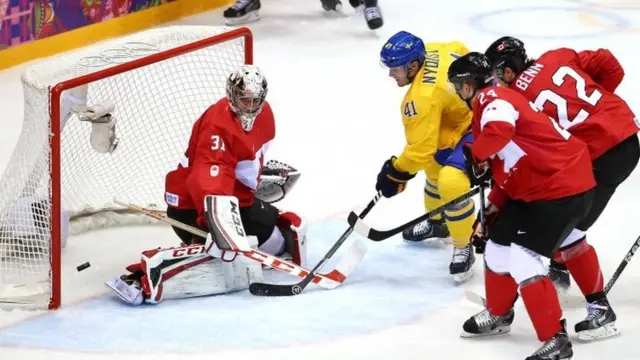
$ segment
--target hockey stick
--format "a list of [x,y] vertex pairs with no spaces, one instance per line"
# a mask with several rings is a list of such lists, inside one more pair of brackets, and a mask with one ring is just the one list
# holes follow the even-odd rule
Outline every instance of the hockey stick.
[[[347,239],[353,231],[353,227],[350,226],[340,237],[337,241],[320,261],[303,280],[296,284],[290,285],[271,284],[256,282],[249,285],[249,290],[253,295],[264,296],[292,296],[300,294],[312,280],[315,275],[336,252],[339,248]],[[371,210],[379,200],[382,194],[379,191],[372,200],[368,204],[364,210],[360,213],[359,217],[364,218]],[[342,261],[335,268],[340,269],[345,266],[355,268],[360,259],[352,259],[352,257],[344,257]],[[362,243],[356,242],[353,247],[357,246],[361,250],[357,253],[362,254],[360,257],[364,256],[366,249]]]
[[[302,278],[306,278],[310,273],[310,271],[302,267],[256,249],[249,251],[241,251],[244,256],[280,271],[286,273]],[[200,229],[167,217],[157,211],[151,210],[132,204],[114,200],[116,204],[141,213],[186,231],[194,235],[206,238],[208,234],[206,231]],[[336,269],[326,274],[314,274],[312,281],[319,286],[328,289],[332,289],[342,284],[349,274],[352,269],[348,269],[341,271]]]
[[[607,283],[604,289],[604,294],[607,295],[630,261],[636,252],[640,247],[640,237],[638,237],[632,245],[630,249],[625,255],[625,256]],[[566,300],[567,305],[579,307],[586,303],[584,296],[580,295],[572,295],[566,297],[565,302]]]
[[622,261],[608,282],[604,290],[605,294],[609,294],[608,293],[616,282],[619,277],[630,261],[640,246],[640,235],[633,244],[631,248],[627,253]]
[[479,187],[475,187],[466,193],[435,209],[430,211],[423,215],[397,227],[389,230],[378,230],[372,228],[361,219],[353,212],[350,213],[348,217],[348,223],[358,233],[374,241],[382,241],[401,232],[406,228],[413,226],[436,215],[444,212],[448,207],[462,203],[480,192]]
[[479,220],[481,228],[484,233],[485,218],[484,214],[485,206],[485,190],[484,186],[480,186],[479,189],[479,195],[480,193],[479,199],[480,207],[479,216]]

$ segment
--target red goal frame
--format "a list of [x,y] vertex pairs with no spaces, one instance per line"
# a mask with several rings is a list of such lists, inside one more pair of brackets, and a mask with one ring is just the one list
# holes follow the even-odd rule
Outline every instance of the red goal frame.
[[50,200],[50,227],[51,231],[50,256],[51,295],[48,307],[50,309],[58,309],[61,305],[61,264],[61,143],[61,135],[60,112],[61,96],[64,91],[96,81],[162,61],[210,46],[244,37],[245,64],[253,64],[253,35],[250,29],[243,27],[198,41],[128,62],[59,83],[49,89],[50,125],[51,123],[49,144],[51,151],[49,163],[49,171],[51,179]]

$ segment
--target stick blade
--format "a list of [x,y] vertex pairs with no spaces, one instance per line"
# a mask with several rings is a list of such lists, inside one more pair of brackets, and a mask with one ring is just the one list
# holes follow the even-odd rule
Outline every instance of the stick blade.
[[356,213],[352,211],[348,216],[348,222],[352,229],[364,237],[371,238],[371,234],[373,230],[370,226],[365,223]]
[[249,285],[249,290],[252,295],[270,297],[293,296],[300,294],[302,292],[302,288],[298,284],[292,285],[268,284],[266,283],[256,282]]
[[340,260],[333,270],[328,274],[326,276],[336,281],[336,287],[343,283],[350,274],[354,271],[365,255],[368,249],[366,244],[358,239],[356,238],[345,254]]

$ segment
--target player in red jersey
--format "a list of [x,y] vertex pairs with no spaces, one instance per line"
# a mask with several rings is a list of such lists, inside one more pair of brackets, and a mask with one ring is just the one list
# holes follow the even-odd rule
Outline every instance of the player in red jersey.
[[[158,303],[164,299],[216,294],[247,288],[250,282],[261,279],[261,265],[236,256],[238,250],[249,247],[247,235],[257,237],[257,246],[266,253],[278,256],[289,254],[295,264],[305,265],[305,222],[294,212],[281,212],[270,203],[283,197],[282,196],[269,200],[256,197],[261,179],[264,155],[275,136],[275,125],[273,113],[266,99],[267,81],[259,68],[252,65],[243,65],[229,76],[226,89],[227,96],[208,108],[194,124],[187,149],[177,168],[167,174],[165,196],[168,217],[209,232],[206,240],[174,227],[174,231],[183,242],[182,247],[149,250],[142,253],[142,261],[127,267],[130,273],[107,283],[108,287],[126,302],[137,305],[143,302]],[[299,174],[291,175],[296,170],[280,163],[269,171],[282,170],[281,196],[291,187]]]
[[545,344],[527,360],[556,359],[570,359],[573,354],[571,343],[567,334],[556,290],[548,276],[542,257],[551,257],[556,249],[577,223],[585,216],[592,200],[595,183],[588,150],[585,144],[557,125],[555,121],[530,104],[523,96],[510,89],[492,85],[493,72],[487,57],[480,53],[472,52],[454,61],[448,71],[449,81],[453,83],[459,96],[469,104],[473,111],[472,131],[476,142],[468,147],[466,153],[472,185],[482,185],[491,178],[494,184],[489,197],[491,210],[487,211],[489,216],[485,225],[488,236],[484,254],[485,266],[486,309],[468,319],[463,326],[463,336],[476,336],[508,332],[514,316],[513,306],[519,290],[538,337]]
[[560,125],[588,145],[597,184],[591,210],[577,226],[563,243],[551,262],[550,275],[559,289],[566,290],[569,286],[569,271],[574,278],[588,302],[589,315],[587,320],[577,324],[575,330],[584,341],[616,335],[615,322],[616,317],[603,291],[604,283],[595,249],[586,242],[586,231],[593,225],[605,208],[616,189],[634,170],[640,157],[640,147],[637,135],[640,123],[626,102],[614,93],[624,76],[623,68],[610,51],[605,49],[578,52],[566,47],[546,52],[536,59],[528,58],[523,42],[513,37],[502,37],[489,46],[485,53],[491,61],[498,79],[509,85],[511,89],[519,92],[550,116],[558,120]]

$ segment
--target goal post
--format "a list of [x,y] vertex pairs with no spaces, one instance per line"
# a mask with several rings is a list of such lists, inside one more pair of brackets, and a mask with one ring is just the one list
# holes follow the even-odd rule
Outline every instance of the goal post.
[[164,212],[164,175],[178,165],[186,148],[193,124],[205,109],[225,95],[226,78],[239,65],[253,63],[253,37],[249,29],[211,26],[169,26],[99,43],[76,51],[47,59],[25,69],[22,79],[25,101],[23,128],[19,140],[0,180],[0,308],[55,309],[62,305],[61,276],[63,244],[66,237],[98,228],[147,223],[140,215],[129,213],[112,202],[115,197]]

